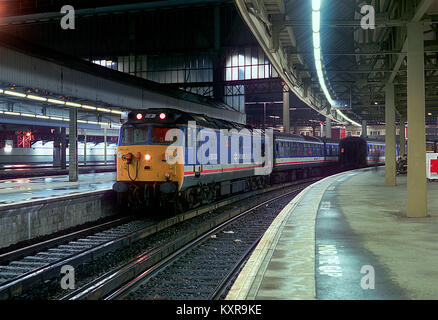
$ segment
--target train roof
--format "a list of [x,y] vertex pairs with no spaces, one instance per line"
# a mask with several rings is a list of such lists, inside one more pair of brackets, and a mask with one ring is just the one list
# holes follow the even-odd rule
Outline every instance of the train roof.
[[[128,113],[128,120],[122,125],[134,125],[150,123],[151,124],[173,124],[186,125],[191,121],[196,122],[197,126],[201,126],[216,129],[235,129],[240,130],[246,128],[252,131],[252,127],[237,123],[225,120],[213,118],[203,114],[192,113],[170,108],[151,108],[153,109],[139,110],[133,110]],[[160,119],[159,115],[163,113],[166,115],[164,119]],[[135,117],[139,114],[142,114],[142,118],[139,120]]]

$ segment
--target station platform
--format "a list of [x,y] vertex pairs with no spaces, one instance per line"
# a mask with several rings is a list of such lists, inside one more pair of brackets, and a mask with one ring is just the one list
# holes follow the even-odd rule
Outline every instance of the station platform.
[[79,174],[77,182],[69,182],[69,175],[35,177],[31,178],[16,179],[0,180],[0,208],[7,206],[19,204],[30,203],[35,201],[71,195],[76,195],[83,194],[94,191],[99,191],[111,189],[116,179],[116,172],[107,172],[105,173],[95,173]]
[[[69,175],[68,165],[66,170],[59,167],[50,166],[42,164],[18,165],[10,165],[0,164],[0,180],[7,179],[26,178],[46,176],[63,175]],[[79,174],[91,173],[110,172],[115,172],[116,168],[114,164],[110,165],[98,164],[97,165],[79,166],[78,170]]]
[[420,299],[433,300],[438,299],[438,210],[438,182],[428,182],[428,204],[429,218],[406,218],[407,184],[407,175],[397,176],[397,187],[386,187],[384,166],[377,169],[364,169],[342,173],[324,179],[308,187],[286,206],[271,225],[234,283],[227,296],[226,300],[328,300],[387,300]]

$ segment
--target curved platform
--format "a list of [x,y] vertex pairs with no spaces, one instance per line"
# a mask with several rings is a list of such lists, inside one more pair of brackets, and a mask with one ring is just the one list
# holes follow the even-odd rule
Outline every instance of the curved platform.
[[350,299],[438,299],[438,254],[437,232],[438,228],[438,199],[435,195],[438,191],[438,183],[428,183],[428,196],[429,218],[406,218],[406,176],[397,176],[397,187],[385,187],[384,168],[350,171],[326,178],[308,187],[285,207],[270,227],[231,288],[226,300],[235,300]]

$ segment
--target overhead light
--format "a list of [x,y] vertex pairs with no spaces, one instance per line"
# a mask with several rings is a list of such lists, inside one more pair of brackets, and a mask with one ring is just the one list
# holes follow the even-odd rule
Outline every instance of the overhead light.
[[49,119],[51,117],[47,116],[41,115],[36,115],[37,118],[45,119]]
[[97,108],[92,106],[84,105],[82,105],[82,108],[93,110],[97,110]]
[[47,99],[48,102],[56,104],[65,104],[65,102],[60,100],[54,99]]
[[312,14],[312,24],[313,32],[315,33],[319,33],[320,31],[320,11],[313,11]]
[[37,116],[34,114],[21,113],[21,116],[29,117],[33,117],[33,118]]
[[26,97],[26,94],[21,93],[12,91],[4,91],[5,94],[14,96],[18,97],[22,97],[22,98]]
[[27,98],[32,100],[43,101],[43,102],[47,101],[47,98],[42,97],[33,95],[27,95]]
[[320,48],[316,48],[315,50],[314,48],[314,53],[315,61],[321,61],[321,50]]
[[11,115],[19,116],[21,114],[17,112],[4,111],[4,114]]
[[432,116],[432,113],[428,113],[428,116]]
[[71,102],[66,102],[67,107],[68,106],[77,107],[77,108],[82,107],[82,105],[77,103]]
[[373,104],[378,105],[378,102],[377,101]]
[[317,11],[319,11],[321,6],[321,0],[312,0],[312,10]]
[[87,121],[83,120],[77,120],[78,123],[87,123]]
[[111,113],[117,114],[121,114],[120,115],[124,113],[121,111],[115,110],[111,110]]
[[61,121],[64,119],[62,118],[51,116],[50,117],[51,120],[56,120]]
[[102,108],[97,108],[98,111],[107,112],[111,112],[111,110],[110,109]]
[[313,32],[313,43],[314,49],[317,49],[321,47],[320,44],[320,33],[318,32]]

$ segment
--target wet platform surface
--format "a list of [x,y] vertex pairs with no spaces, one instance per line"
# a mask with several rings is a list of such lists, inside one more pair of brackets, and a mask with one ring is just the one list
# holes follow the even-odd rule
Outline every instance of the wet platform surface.
[[370,169],[340,174],[323,180],[306,189],[284,209],[271,226],[232,287],[227,299],[306,299],[360,300],[365,299],[438,299],[438,196],[438,182],[428,182],[428,200],[429,218],[406,218],[406,176],[397,176],[397,187],[385,187],[384,166],[378,170]]
[[81,194],[96,191],[101,191],[111,189],[116,179],[116,172],[107,172],[103,173],[96,173],[80,174],[78,182],[69,182],[69,175],[50,176],[29,178],[16,179],[0,180],[0,207],[15,204],[24,203],[56,197]]
[[[58,175],[68,175],[68,165],[66,170],[59,167],[55,167],[42,164],[22,165],[8,165],[2,164],[0,167],[0,180],[8,179],[25,178]],[[80,174],[90,173],[109,172],[115,172],[116,168],[114,164],[105,165],[103,164],[96,165],[84,166],[79,166],[78,170]]]

